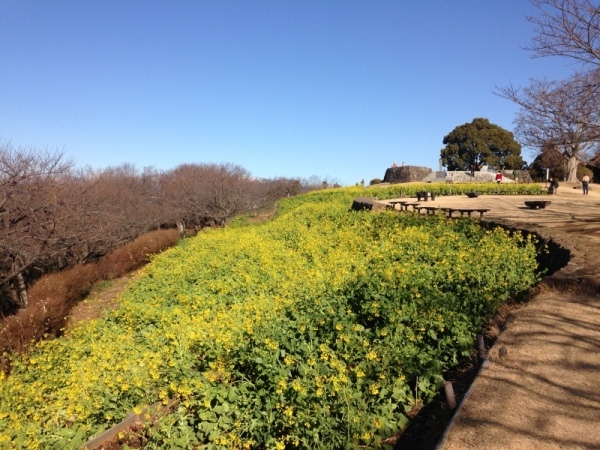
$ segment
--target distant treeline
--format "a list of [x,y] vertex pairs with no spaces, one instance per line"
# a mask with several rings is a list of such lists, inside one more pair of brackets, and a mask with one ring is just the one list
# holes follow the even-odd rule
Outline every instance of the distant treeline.
[[77,168],[59,152],[14,147],[8,143],[0,144],[0,316],[27,305],[27,286],[44,273],[83,263],[95,261],[116,247],[154,229],[177,227],[182,234],[187,230],[197,230],[209,226],[223,226],[234,216],[260,209],[279,199],[315,189],[327,187],[328,183],[314,176],[307,180],[287,178],[261,179],[253,178],[247,170],[235,164],[184,164],[167,171],[159,171],[152,167],[141,170],[130,164],[102,169]]

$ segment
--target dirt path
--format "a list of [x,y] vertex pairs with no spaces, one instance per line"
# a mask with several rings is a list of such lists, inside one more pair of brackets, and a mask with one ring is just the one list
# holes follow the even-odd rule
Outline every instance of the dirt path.
[[[484,219],[534,231],[560,244],[571,252],[569,264],[547,279],[539,294],[526,306],[520,309],[489,353],[489,362],[481,371],[438,448],[442,450],[495,449],[600,449],[600,253],[600,186],[594,184],[589,196],[583,196],[581,190],[562,185],[557,196],[543,197],[553,203],[545,210],[534,210],[524,207],[525,196],[483,196],[472,200],[465,197],[441,197],[429,203],[433,206],[469,206],[490,208]],[[499,358],[498,352],[501,347],[507,348],[507,357]]]
[[104,313],[117,307],[116,299],[120,293],[124,291],[134,280],[139,270],[113,280],[101,282],[96,284],[88,296],[74,307],[69,314],[68,328],[82,321],[95,319],[101,317]]

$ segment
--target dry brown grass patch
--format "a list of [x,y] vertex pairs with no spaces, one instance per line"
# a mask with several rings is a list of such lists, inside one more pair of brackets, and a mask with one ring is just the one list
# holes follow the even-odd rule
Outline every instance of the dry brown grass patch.
[[560,293],[583,294],[600,294],[600,280],[590,278],[570,279],[552,276],[546,278],[538,285],[540,290],[539,293]]
[[29,306],[19,310],[16,314],[4,318],[0,324],[0,370],[9,370],[9,357],[3,353],[10,354],[24,352],[31,343],[45,338],[58,336],[63,332],[69,313],[75,304],[89,294],[94,284],[100,281],[120,277],[140,267],[149,261],[149,257],[177,243],[179,239],[179,233],[175,230],[159,230],[148,233],[121,247],[114,250],[98,262],[77,266],[55,273],[44,276],[29,289]]

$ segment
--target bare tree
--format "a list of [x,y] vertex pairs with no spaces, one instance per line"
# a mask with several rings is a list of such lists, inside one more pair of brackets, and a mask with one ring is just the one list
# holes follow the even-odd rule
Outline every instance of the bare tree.
[[577,166],[588,159],[597,147],[600,137],[600,68],[584,73],[577,73],[567,80],[562,81],[532,80],[530,87],[518,88],[511,86],[497,89],[497,94],[522,106],[515,119],[516,128],[515,133],[522,145],[535,149],[533,153],[538,154],[544,146],[549,146],[560,150],[567,163],[566,181],[577,182]]
[[263,204],[271,203],[279,199],[293,196],[302,193],[303,189],[302,183],[299,179],[279,178],[274,178],[276,179],[261,180],[261,185],[263,188],[264,193],[262,199]]
[[526,18],[534,25],[535,35],[531,46],[527,49],[534,52],[534,57],[559,56],[570,58],[587,65],[600,65],[600,5],[598,1],[588,0],[530,0],[540,11],[539,16],[530,16]]
[[316,175],[312,175],[308,178],[302,180],[302,184],[304,192],[309,192],[307,191],[326,189],[330,187],[334,187],[335,188],[340,187],[339,181],[336,178],[332,179],[328,177],[322,179]]
[[[27,305],[27,285],[36,277],[47,271],[60,269],[70,265],[96,260],[117,246],[127,242],[163,223],[163,209],[155,197],[158,180],[148,169],[142,177],[132,165],[127,164],[97,171],[89,169],[73,172],[70,161],[65,161],[61,153],[41,152],[29,149],[15,149],[8,145],[0,146],[0,295],[8,293],[11,303],[20,307]],[[0,310],[11,310],[6,299],[0,302]]]
[[71,194],[68,198],[69,206],[78,212],[71,222],[75,242],[71,254],[78,262],[87,262],[105,254],[116,246],[124,243],[152,229],[158,228],[163,221],[163,211],[157,190],[159,174],[148,169],[141,175],[131,163],[99,170],[88,169],[79,171],[69,182]]
[[247,170],[239,166],[230,164],[185,164],[179,166],[165,175],[164,182],[172,213],[181,224],[185,223],[199,227],[208,226],[212,224],[222,226],[231,218],[236,215],[259,207],[256,188],[258,182],[252,178]]
[[32,149],[14,148],[7,143],[0,145],[0,289],[7,290],[12,294],[13,301],[23,306],[27,304],[25,273],[37,264],[46,262],[64,249],[60,231],[69,217],[69,213],[64,207],[60,194],[60,181],[70,170],[71,162],[65,160],[60,152],[36,151]]

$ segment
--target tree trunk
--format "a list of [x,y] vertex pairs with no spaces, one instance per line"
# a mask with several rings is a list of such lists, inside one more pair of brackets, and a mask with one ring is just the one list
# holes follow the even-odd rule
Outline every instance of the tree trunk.
[[577,170],[579,162],[577,156],[570,156],[567,160],[567,169],[565,174],[566,178],[565,182],[574,182],[574,183],[578,182],[577,175]]
[[19,293],[19,300],[20,306],[25,309],[28,305],[28,297],[26,285],[25,280],[21,272],[17,276],[18,289]]
[[18,307],[20,304],[19,295],[17,287],[15,286],[13,282],[9,282],[6,286],[7,286],[7,290],[10,298],[10,300],[13,304],[14,305]]
[[185,236],[185,224],[183,220],[178,220],[177,223],[177,228],[180,234],[181,238],[184,238]]

